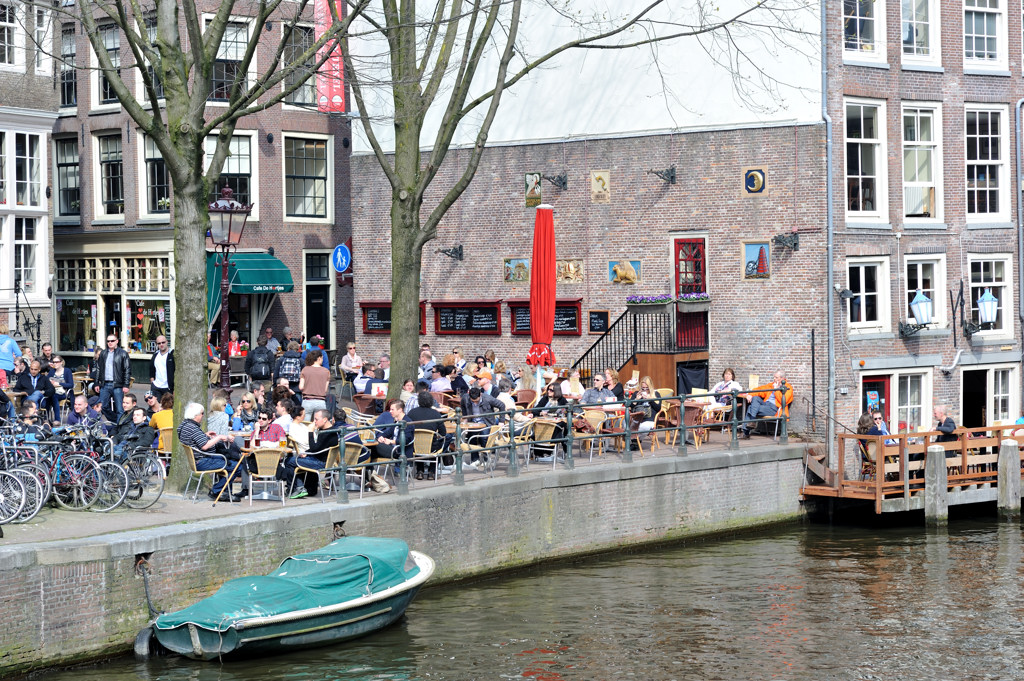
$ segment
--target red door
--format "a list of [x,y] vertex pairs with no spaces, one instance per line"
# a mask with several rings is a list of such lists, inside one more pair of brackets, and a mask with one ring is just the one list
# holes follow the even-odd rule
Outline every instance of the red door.
[[888,400],[890,387],[890,376],[865,376],[862,381],[862,408],[863,412],[876,408],[880,410],[890,432],[897,432],[906,428],[898,428],[891,424],[890,419]]

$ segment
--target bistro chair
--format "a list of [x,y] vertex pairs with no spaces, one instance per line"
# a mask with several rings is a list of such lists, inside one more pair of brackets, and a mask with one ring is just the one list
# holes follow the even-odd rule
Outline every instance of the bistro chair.
[[224,466],[217,469],[201,471],[197,469],[195,455],[193,449],[185,445],[181,445],[185,454],[190,474],[182,494],[183,498],[187,498],[188,489],[193,479],[197,480],[197,485],[193,497],[193,503],[198,502],[198,494],[200,490],[204,476],[210,475],[212,479],[219,475],[227,476],[230,472],[227,468],[227,458],[219,454],[212,455],[220,457],[224,460]]
[[554,470],[558,460],[557,453],[558,441],[552,441],[559,423],[545,419],[534,419],[532,454],[538,458],[539,452],[546,452],[545,456],[551,456],[552,468]]
[[[308,473],[315,474],[318,479],[318,487],[321,503],[325,503],[325,498],[334,487],[335,473],[340,464],[340,445],[335,445],[327,450],[327,456],[324,469],[302,466],[302,458],[297,459],[298,464],[295,469],[290,485],[290,489],[294,489],[296,479],[300,472],[304,475]],[[308,452],[306,456],[321,454],[323,452]]]
[[416,428],[414,432],[413,451],[413,459],[409,461],[424,462],[430,460],[434,461],[434,479],[437,480],[439,476],[444,445],[443,440],[438,444],[436,450],[434,445],[435,435],[435,431],[431,429]]
[[276,475],[283,449],[275,447],[262,447],[252,451],[250,455],[255,463],[256,471],[250,471],[250,489],[249,502],[252,507],[256,484],[275,488],[283,506],[285,505],[285,481],[277,479]]

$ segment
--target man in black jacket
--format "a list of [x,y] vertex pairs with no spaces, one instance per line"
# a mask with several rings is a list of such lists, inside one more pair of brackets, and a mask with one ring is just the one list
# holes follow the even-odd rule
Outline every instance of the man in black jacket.
[[[339,432],[334,429],[336,423],[327,409],[318,409],[313,412],[312,423],[314,429],[309,434],[309,451],[288,458],[278,471],[278,477],[290,484],[299,465],[308,468],[323,469],[326,465],[326,461],[329,449],[339,444]],[[290,496],[295,499],[317,495],[319,478],[314,474],[306,473],[301,480],[297,480],[294,488]]]
[[[446,451],[450,449],[453,438],[448,434],[443,421],[445,417],[434,408],[434,401],[428,390],[423,390],[417,396],[417,407],[407,412],[406,419],[412,423],[415,428],[435,431],[432,446],[433,451],[440,449]],[[424,474],[430,474],[430,469],[423,462],[417,462],[416,469],[416,479],[423,479]],[[441,458],[442,467],[441,472],[448,473],[454,457],[446,456]]]
[[114,334],[108,334],[106,338],[106,347],[100,354],[97,360],[97,384],[100,389],[100,396],[103,413],[108,420],[116,422],[122,411],[122,394],[128,392],[131,375],[130,370],[130,360],[127,352],[118,346],[118,337]]
[[54,389],[47,376],[41,370],[41,363],[37,360],[33,360],[29,366],[29,370],[18,374],[14,387],[14,393],[25,393],[25,399],[30,400],[42,408],[44,397],[47,405],[52,404]]
[[165,336],[161,335],[156,338],[157,352],[153,353],[150,363],[150,369],[149,373],[151,385],[151,391],[158,401],[165,393],[174,391],[174,382],[175,362],[173,353]]

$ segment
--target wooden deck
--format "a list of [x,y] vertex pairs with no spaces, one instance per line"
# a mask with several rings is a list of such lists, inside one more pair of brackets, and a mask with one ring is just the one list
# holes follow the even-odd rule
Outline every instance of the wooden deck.
[[[1024,442],[1024,435],[1012,436],[1021,426],[1010,425],[985,428],[956,429],[954,442],[935,442],[943,434],[937,431],[881,436],[838,435],[837,466],[830,469],[823,454],[807,453],[805,460],[806,469],[822,482],[815,484],[805,484],[801,489],[801,494],[808,497],[823,497],[859,500],[873,503],[876,514],[924,509],[926,482],[924,472],[929,447],[940,446],[946,452],[946,496],[949,505],[996,501],[998,497],[998,453],[1002,440],[1011,440],[1017,443],[1017,462],[1024,461],[1021,446]],[[881,455],[881,476],[878,470],[879,451]],[[886,440],[896,442],[887,446]]]

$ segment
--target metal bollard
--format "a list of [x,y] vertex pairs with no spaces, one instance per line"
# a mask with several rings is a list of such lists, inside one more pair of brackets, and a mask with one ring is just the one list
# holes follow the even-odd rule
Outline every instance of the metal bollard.
[[627,397],[624,402],[624,422],[625,444],[623,454],[623,463],[633,463],[632,445],[631,420],[631,407],[632,401]]
[[509,461],[507,472],[507,477],[518,477],[519,473],[514,428],[514,422],[512,416],[508,419]]
[[570,470],[574,469],[574,463],[573,446],[574,438],[573,415],[573,405],[569,404],[567,414],[565,448],[565,462],[566,468]]
[[[455,431],[454,456],[455,472],[453,478],[453,484],[456,486],[465,486],[465,481],[463,469],[462,440],[461,415],[461,408],[455,407]],[[438,464],[440,466],[440,458]]]
[[408,457],[406,453],[407,432],[406,427],[402,426],[399,429],[398,441],[400,445],[400,456],[399,454],[400,466],[397,487],[397,491],[399,495],[409,495],[409,466]]

